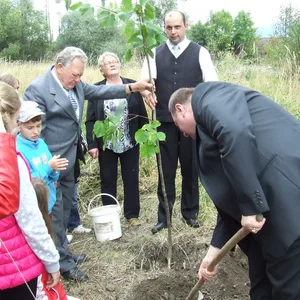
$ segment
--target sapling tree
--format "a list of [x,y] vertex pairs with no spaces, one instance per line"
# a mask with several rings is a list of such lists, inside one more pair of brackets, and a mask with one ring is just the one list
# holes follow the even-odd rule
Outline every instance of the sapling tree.
[[[128,49],[125,55],[125,60],[129,61],[136,52],[142,53],[146,58],[149,74],[149,78],[152,78],[149,60],[149,56],[154,57],[152,49],[163,42],[165,39],[164,33],[160,27],[154,23],[155,19],[155,8],[149,2],[149,0],[139,0],[134,2],[131,0],[122,0],[120,8],[111,10],[105,7],[100,6],[101,10],[98,18],[103,26],[111,26],[117,21],[123,22],[123,34],[127,37]],[[140,152],[141,156],[148,158],[156,155],[160,179],[164,200],[166,214],[167,218],[168,236],[168,267],[171,268],[172,248],[172,242],[170,212],[166,191],[162,167],[162,161],[159,149],[159,142],[165,140],[165,133],[156,131],[160,124],[156,117],[156,111],[154,110],[152,116],[152,121],[145,125],[135,133],[135,141],[140,145]],[[117,140],[120,133],[118,130],[119,115],[108,115],[105,120],[96,122],[94,128],[94,133],[96,137],[102,137],[104,148],[109,139],[113,143]],[[78,9],[83,13],[93,8],[88,4],[82,4],[80,1],[72,5],[70,0],[65,0],[66,8],[73,10]],[[154,88],[151,95],[155,98]]]

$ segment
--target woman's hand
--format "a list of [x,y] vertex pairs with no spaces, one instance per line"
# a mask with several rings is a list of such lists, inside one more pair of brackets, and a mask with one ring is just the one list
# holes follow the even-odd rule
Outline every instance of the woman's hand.
[[98,148],[92,148],[94,149],[90,149],[88,152],[90,156],[94,159],[98,158],[99,154],[99,152]]

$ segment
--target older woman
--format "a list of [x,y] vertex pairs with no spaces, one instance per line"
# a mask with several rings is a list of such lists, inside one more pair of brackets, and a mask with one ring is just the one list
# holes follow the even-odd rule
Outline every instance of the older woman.
[[[101,192],[110,194],[116,197],[117,189],[117,172],[118,160],[120,159],[122,176],[124,188],[124,216],[131,225],[140,225],[140,221],[138,220],[140,208],[139,189],[139,146],[135,144],[134,133],[147,122],[147,114],[142,96],[138,93],[131,93],[127,98],[106,100],[102,101],[89,101],[87,110],[86,123],[87,140],[89,153],[94,159],[98,158],[100,169]],[[105,120],[108,113],[114,114],[119,107],[123,108],[123,114],[121,118],[120,127],[122,134],[116,143],[108,142],[103,152],[103,142],[101,138],[93,139],[93,129],[94,125],[97,120]],[[120,61],[117,55],[109,52],[105,52],[98,58],[98,66],[105,79],[96,83],[96,85],[127,84],[135,82],[134,80],[126,78],[120,76],[120,70],[121,66]],[[103,195],[102,199],[103,205],[115,204],[112,198]]]

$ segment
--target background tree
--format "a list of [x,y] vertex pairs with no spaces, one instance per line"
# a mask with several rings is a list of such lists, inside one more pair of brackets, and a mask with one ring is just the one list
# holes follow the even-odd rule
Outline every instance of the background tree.
[[233,23],[233,19],[230,13],[223,10],[213,13],[211,11],[207,25],[209,27],[208,34],[208,47],[213,53],[231,51],[232,47],[233,29],[234,31]]
[[274,37],[270,41],[266,47],[266,51],[268,59],[272,62],[274,62],[278,65],[282,64],[282,60],[286,61],[285,65],[290,64],[290,71],[295,72],[299,72],[300,56],[300,11],[296,9],[290,4],[287,6],[281,7],[280,11],[275,28],[274,33]]
[[280,11],[275,25],[274,35],[277,37],[284,38],[289,38],[289,33],[290,27],[295,20],[299,16],[299,12],[291,5],[293,4],[288,4],[290,5],[280,7]]
[[233,37],[232,41],[234,53],[238,55],[242,53],[247,57],[249,57],[253,56],[254,52],[254,43],[256,39],[255,32],[256,34],[256,30],[254,27],[254,22],[252,21],[250,13],[247,13],[241,10],[235,18],[233,24],[234,26]]
[[177,0],[152,0],[148,2],[155,8],[155,23],[161,27],[162,29],[164,25],[164,17],[165,13],[169,11],[177,8]]
[[194,42],[199,44],[203,46],[207,46],[208,45],[209,37],[209,26],[201,23],[201,21],[198,22],[190,27],[190,28],[187,32],[187,37],[193,41]]
[[100,23],[97,17],[94,16],[93,10],[88,10],[83,14],[78,11],[71,11],[62,18],[60,34],[57,39],[57,47],[60,49],[72,45],[81,48],[89,57],[91,63],[95,63],[100,53],[107,51],[115,52],[119,57],[123,57],[126,50],[126,42],[120,30],[122,29],[118,28],[118,24],[104,28]]
[[49,39],[49,27],[44,13],[34,10],[32,0],[20,0],[16,1],[0,0],[0,57],[15,60],[38,60],[41,58],[41,54],[45,53],[50,42]]

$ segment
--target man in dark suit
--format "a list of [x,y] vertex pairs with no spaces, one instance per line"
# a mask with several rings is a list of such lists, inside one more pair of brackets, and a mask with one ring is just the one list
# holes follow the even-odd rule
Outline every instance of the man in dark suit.
[[[184,134],[196,140],[197,161],[200,180],[218,210],[218,217],[210,247],[199,268],[199,277],[209,281],[216,273],[216,269],[209,273],[206,268],[208,264],[226,242],[241,226],[252,232],[239,245],[248,257],[251,286],[250,295],[253,300],[265,300],[300,299],[300,218],[300,122],[275,102],[254,90],[233,84],[221,82],[206,82],[198,85],[195,89],[185,88],[176,91],[170,98],[169,109],[176,124]],[[258,214],[263,214],[264,218],[262,222],[255,221]]]
[[[168,102],[170,97],[173,92],[182,87],[194,87],[201,82],[206,81],[217,81],[218,77],[213,64],[209,53],[207,49],[187,39],[185,33],[188,28],[184,14],[176,10],[167,12],[164,18],[165,31],[168,39],[165,43],[154,49],[154,58],[149,57],[151,73],[151,75],[155,80],[157,104],[149,94],[145,97],[145,101],[152,109],[156,108],[157,119],[162,123],[158,130],[166,133],[166,141],[160,143],[160,150],[162,161],[163,176],[165,184],[171,217],[176,196],[175,178],[179,160],[182,178],[181,191],[181,213],[184,220],[188,225],[197,229],[200,225],[197,219],[199,208],[199,201],[198,182],[195,153],[193,151],[193,143],[192,139],[188,137],[184,137],[175,125],[168,110]],[[166,216],[161,181],[159,177],[158,190],[158,222],[152,229],[153,235],[166,227]],[[145,59],[142,74],[142,78],[149,78],[149,74],[147,64]]]
[[71,253],[68,247],[68,242],[66,236],[66,231],[68,223],[74,189],[74,167],[81,128],[80,129],[83,112],[84,100],[100,100],[125,97],[132,92],[143,91],[146,89],[151,89],[151,85],[145,81],[141,81],[124,85],[108,85],[98,86],[90,85],[81,81],[87,59],[87,57],[81,49],[74,47],[67,47],[58,54],[55,64],[52,68],[32,82],[25,91],[24,100],[31,100],[37,102],[40,108],[45,114],[43,122],[42,136],[53,155],[60,155],[68,159],[69,164],[66,170],[61,172],[57,185],[57,198],[52,213],[52,222],[56,245],[60,255],[60,269],[62,276],[66,279],[84,281],[88,279],[88,276],[77,268],[77,263],[81,262],[87,257],[84,255],[76,256]]

